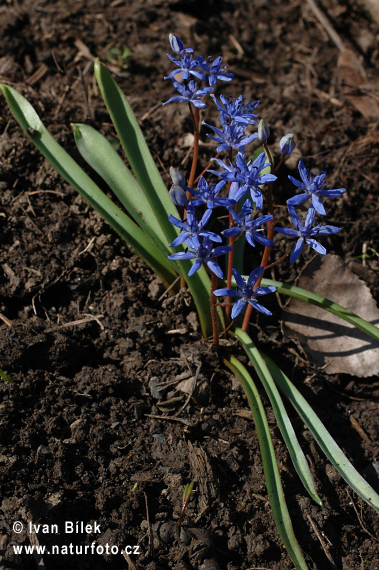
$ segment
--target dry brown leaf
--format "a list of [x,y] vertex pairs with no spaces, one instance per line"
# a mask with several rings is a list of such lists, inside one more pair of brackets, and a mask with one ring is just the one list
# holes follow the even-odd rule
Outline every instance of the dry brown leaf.
[[[330,374],[339,373],[345,373],[360,377],[367,377],[379,374],[379,343],[343,320],[328,312],[308,303],[296,299],[292,299],[284,315],[285,328],[288,336],[295,337],[299,340],[309,357],[319,366],[327,365],[325,371]],[[312,262],[299,280],[298,286],[325,297],[345,307],[377,326],[379,325],[379,310],[367,286],[354,274],[350,270],[337,255],[328,255],[324,258],[318,257]]]
[[379,105],[373,96],[369,95],[370,87],[365,71],[358,58],[352,50],[347,49],[343,49],[339,56],[337,65],[339,77],[341,83],[346,97],[364,117],[377,120],[379,119]]

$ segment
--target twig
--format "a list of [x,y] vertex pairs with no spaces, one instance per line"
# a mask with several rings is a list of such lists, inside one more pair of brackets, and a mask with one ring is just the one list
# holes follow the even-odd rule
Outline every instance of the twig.
[[125,559],[127,563],[130,570],[137,570],[136,566],[135,566],[130,557],[124,550],[121,550],[121,553],[122,555]]
[[307,517],[322,547],[327,558],[334,568],[338,568],[337,567],[329,551],[325,542],[317,528],[310,516],[307,513]]
[[369,531],[365,526],[362,519],[361,515],[360,515],[354,502],[351,494],[349,490],[350,489],[346,489],[346,492],[357,516],[359,523],[364,531],[376,542],[379,542],[379,539],[371,533]]
[[316,4],[314,0],[307,0],[309,6],[312,10],[322,26],[323,26],[326,32],[329,36],[340,52],[344,51],[346,49],[344,44],[340,37],[335,30],[334,30],[325,14],[324,14]]
[[353,427],[358,433],[362,439],[368,443],[372,443],[369,437],[356,419],[353,415],[350,415],[350,420]]

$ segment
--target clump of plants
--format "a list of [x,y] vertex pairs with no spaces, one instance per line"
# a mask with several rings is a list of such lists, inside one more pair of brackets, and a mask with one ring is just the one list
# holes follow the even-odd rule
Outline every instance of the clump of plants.
[[[288,225],[278,225],[275,203],[275,187],[279,168],[296,147],[294,134],[284,134],[279,142],[280,154],[276,160],[269,145],[269,127],[257,114],[259,103],[215,94],[216,85],[229,83],[234,79],[220,56],[215,59],[194,56],[192,48],[186,48],[180,38],[171,33],[169,42],[173,53],[168,56],[174,67],[165,78],[172,81],[176,94],[165,103],[183,103],[187,105],[193,122],[194,138],[191,169],[187,176],[171,165],[172,187],[167,189],[149,151],[144,137],[126,97],[100,60],[95,62],[95,77],[130,166],[126,166],[114,147],[101,133],[87,125],[74,123],[72,127],[78,150],[87,163],[99,174],[112,190],[124,209],[110,199],[51,136],[32,107],[20,93],[5,84],[1,89],[16,119],[27,135],[62,176],[87,200],[150,267],[172,294],[181,286],[188,287],[196,307],[204,337],[216,347],[227,369],[235,375],[245,391],[254,419],[261,450],[268,493],[274,518],[281,537],[296,568],[304,570],[307,566],[294,534],[281,483],[268,423],[257,384],[266,391],[296,471],[312,499],[322,505],[306,460],[283,402],[283,397],[294,408],[313,435],[322,450],[351,488],[373,508],[379,512],[379,497],[366,481],[359,475],[300,392],[279,367],[261,351],[249,334],[249,323],[254,309],[266,317],[272,314],[265,306],[265,296],[277,292],[314,304],[338,316],[378,340],[379,330],[344,307],[304,289],[265,278],[265,271],[279,263],[296,263],[306,246],[323,255],[327,253],[320,240],[341,230],[324,222],[328,200],[340,197],[346,190],[342,188],[328,189],[325,170],[313,177],[302,159],[298,163],[299,177],[288,176],[291,195],[286,202]],[[246,352],[255,374],[250,372],[235,355],[223,351],[220,338],[229,336],[237,340]],[[199,166],[199,140],[201,127],[216,144],[207,164]],[[218,126],[200,121],[200,115],[210,104],[215,105],[219,119]],[[244,275],[244,260],[247,247],[253,249],[259,262]],[[277,234],[294,241],[287,250],[277,253],[285,240],[275,238]]]

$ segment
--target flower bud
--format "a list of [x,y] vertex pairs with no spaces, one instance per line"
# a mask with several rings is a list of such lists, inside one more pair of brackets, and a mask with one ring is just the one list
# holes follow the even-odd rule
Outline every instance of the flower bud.
[[183,174],[177,169],[173,167],[169,167],[171,168],[169,169],[171,178],[174,185],[178,185],[184,189],[186,188],[186,180]]
[[293,134],[287,134],[282,137],[282,138],[279,143],[280,149],[282,153],[283,154],[290,155],[295,148],[296,147],[296,143]]
[[265,142],[269,137],[270,136],[270,132],[268,127],[264,120],[260,120],[259,124],[258,125],[258,137],[261,142]]
[[169,195],[174,204],[179,207],[187,207],[187,199],[186,192],[181,186],[174,184],[171,188],[169,192]]
[[174,53],[179,55],[184,49],[184,45],[183,44],[179,37],[173,34],[169,34],[169,41],[172,49]]

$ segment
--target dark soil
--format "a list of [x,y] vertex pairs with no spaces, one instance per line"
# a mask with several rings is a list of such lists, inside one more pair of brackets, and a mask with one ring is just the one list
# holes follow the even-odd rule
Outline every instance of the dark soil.
[[[99,569],[289,569],[294,567],[282,544],[272,518],[254,424],[244,413],[249,407],[241,389],[220,364],[208,343],[202,340],[195,311],[187,292],[162,297],[164,290],[151,272],[45,161],[21,132],[1,97],[0,314],[0,366],[16,383],[0,385],[0,471],[1,475],[0,568]],[[106,62],[112,47],[133,50],[124,69],[114,59],[112,70],[135,111],[166,182],[171,164],[188,171],[183,135],[192,130],[183,105],[159,106],[172,95],[172,86],[162,78],[170,71],[168,33],[174,32],[204,55],[223,55],[237,79],[222,92],[260,101],[259,112],[270,126],[273,141],[293,131],[308,165],[317,172],[326,169],[331,187],[347,187],[344,198],[332,201],[327,222],[343,227],[341,233],[326,242],[328,250],[343,257],[366,282],[377,301],[379,294],[377,243],[379,235],[377,220],[379,135],[376,121],[364,117],[346,96],[335,68],[339,53],[307,4],[298,0],[175,1],[35,0],[7,0],[0,8],[0,79],[21,91],[32,102],[55,138],[76,157],[70,122],[88,122],[109,136],[114,134],[93,78],[93,56]],[[321,453],[298,418],[293,419],[325,506],[320,508],[309,499],[294,470],[269,405],[266,406],[294,530],[310,568],[379,569],[378,519],[374,512],[350,490]],[[344,374],[330,376],[307,361],[299,346],[282,335],[280,307],[275,305],[273,319],[253,319],[251,333],[285,370],[311,404],[358,470],[378,489],[373,463],[378,460],[378,378],[358,379]],[[325,6],[333,26],[348,47],[358,55],[373,86],[379,61],[379,29],[357,0],[330,0]],[[104,546],[104,554],[35,555],[14,553],[13,545],[37,544]],[[184,486],[191,481],[197,482],[180,532],[177,526]],[[294,279],[311,254],[295,268],[276,270],[274,278]],[[70,533],[65,521],[92,523],[90,530]],[[127,561],[120,552],[127,545],[140,547]],[[364,265],[359,257],[365,243],[372,254]],[[181,380],[189,380],[191,396],[177,388]],[[28,523],[47,525],[37,534],[29,532]],[[11,529],[15,520],[25,524],[19,535]],[[106,545],[119,547],[119,554],[105,554]],[[204,144],[201,160],[213,155]]]

